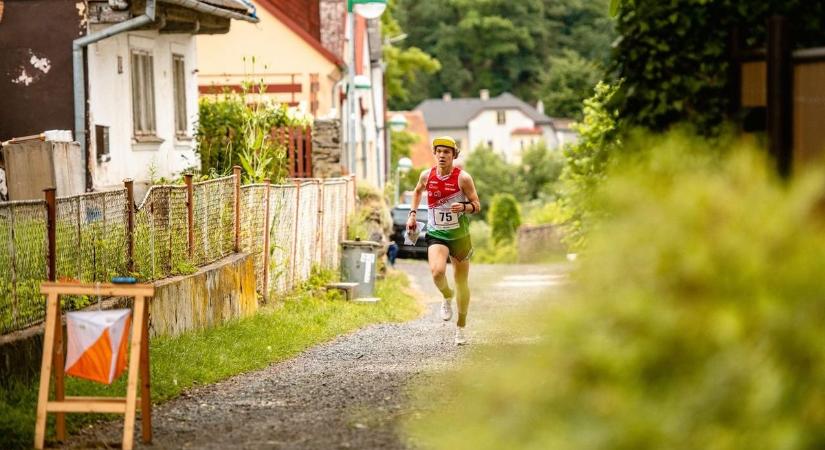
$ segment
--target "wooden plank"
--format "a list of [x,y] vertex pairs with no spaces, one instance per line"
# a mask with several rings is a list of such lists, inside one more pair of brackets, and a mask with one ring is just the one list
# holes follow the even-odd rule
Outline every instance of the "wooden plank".
[[293,128],[289,126],[288,131],[288,141],[287,139],[288,149],[289,171],[289,175],[292,179],[296,176],[295,163],[295,154],[294,137]]
[[59,315],[59,306],[57,293],[50,293],[47,300],[46,320],[40,378],[40,382],[36,418],[34,449],[43,449],[45,441],[45,433],[47,412],[46,408],[48,402],[49,386],[53,356],[55,324]]
[[126,410],[126,406],[125,402],[95,401],[64,401],[60,402],[52,401],[47,403],[46,407],[47,411],[62,414],[67,412],[76,413],[118,413],[123,414]]
[[136,295],[134,302],[134,319],[132,330],[127,385],[124,427],[122,445],[122,450],[131,450],[133,446],[135,418],[137,395],[138,371],[139,371],[142,336],[145,303],[143,295]]
[[[112,397],[90,396],[66,396],[62,402],[100,402],[119,403],[123,403],[125,406],[126,397]],[[49,403],[55,403],[54,401]]]
[[[65,398],[65,385],[64,378],[65,366],[64,347],[62,315],[58,306],[57,315],[57,319],[55,325],[54,370],[55,382],[55,400],[59,402]],[[66,438],[65,415],[62,411],[56,415],[56,435],[58,441],[64,442]]]
[[85,283],[71,284],[52,282],[42,282],[40,292],[47,295],[53,293],[63,295],[90,295],[113,296],[154,296],[154,286],[150,284],[137,284],[127,285],[106,283],[102,283],[98,286],[94,284]]
[[152,440],[152,426],[151,422],[152,410],[151,404],[150,381],[149,350],[148,334],[149,312],[149,307],[143,307],[143,324],[141,328],[140,376],[141,382],[141,394],[139,402],[141,411],[142,431],[142,443],[149,444]]
[[305,157],[306,165],[306,177],[313,177],[312,152],[312,129],[307,126],[305,135],[306,139],[306,159]]
[[306,176],[304,169],[304,153],[305,149],[303,131],[302,127],[295,127],[296,141],[297,165],[296,176],[302,178]]

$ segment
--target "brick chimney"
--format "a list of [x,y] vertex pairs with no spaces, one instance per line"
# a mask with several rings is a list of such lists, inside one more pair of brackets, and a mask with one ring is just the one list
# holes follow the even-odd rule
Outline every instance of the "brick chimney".
[[446,92],[442,94],[442,100],[446,102],[447,101],[451,101],[452,99],[451,94],[450,92]]
[[480,92],[480,99],[483,100],[489,100],[489,90],[487,89],[481,89]]

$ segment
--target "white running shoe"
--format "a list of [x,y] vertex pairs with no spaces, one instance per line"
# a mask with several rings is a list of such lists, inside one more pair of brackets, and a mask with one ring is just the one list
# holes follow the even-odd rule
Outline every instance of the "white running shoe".
[[462,327],[457,327],[457,328],[455,336],[455,344],[458,345],[463,345],[467,344],[467,339],[464,332],[464,328]]
[[447,321],[451,319],[453,314],[451,304],[452,300],[452,296],[449,298],[444,298],[442,302],[440,313],[442,320]]

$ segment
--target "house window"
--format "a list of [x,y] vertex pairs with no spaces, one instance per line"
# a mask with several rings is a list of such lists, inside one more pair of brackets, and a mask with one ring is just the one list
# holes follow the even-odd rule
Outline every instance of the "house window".
[[506,124],[506,111],[498,111],[496,112],[497,116],[497,124],[502,125]]
[[109,126],[95,125],[95,145],[98,161],[99,162],[106,162],[110,160],[109,137]]
[[175,114],[175,127],[176,135],[181,136],[186,136],[188,132],[187,116],[186,109],[186,92],[185,73],[184,56],[173,53],[174,108]]
[[134,136],[151,136],[156,134],[155,108],[153,66],[153,59],[150,51],[140,50],[132,50],[131,58],[132,98],[133,120]]

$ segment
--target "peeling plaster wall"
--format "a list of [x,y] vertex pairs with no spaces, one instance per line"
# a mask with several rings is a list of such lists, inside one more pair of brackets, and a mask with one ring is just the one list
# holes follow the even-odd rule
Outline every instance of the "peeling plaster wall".
[[[155,31],[140,31],[120,34],[90,45],[87,52],[89,80],[90,152],[93,169],[93,184],[96,190],[122,186],[123,178],[132,178],[136,181],[138,193],[143,190],[141,185],[149,180],[151,170],[155,177],[173,177],[187,168],[200,165],[194,150],[194,139],[180,138],[175,133],[172,54],[183,55],[186,75],[188,134],[193,135],[198,109],[197,79],[194,71],[197,66],[197,55],[194,36],[187,34],[160,34]],[[149,50],[153,59],[155,113],[157,136],[162,142],[136,142],[133,138],[131,73],[131,53],[132,49]],[[109,162],[99,160],[94,135],[94,125],[109,126]]]
[[162,335],[179,335],[188,331],[214,327],[233,319],[250,316],[257,311],[256,277],[253,258],[249,254],[243,253],[225,258],[217,263],[201,268],[194,274],[166,279],[155,283],[156,288],[155,295],[150,304],[150,321],[149,332],[151,337]]
[[51,129],[73,129],[72,61],[71,57],[72,41],[85,33],[85,23],[81,12],[86,10],[81,1],[79,9],[75,2],[62,0],[6,0],[0,30],[0,140],[39,133]]

